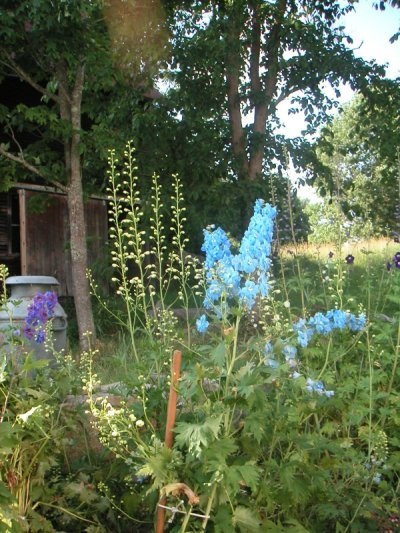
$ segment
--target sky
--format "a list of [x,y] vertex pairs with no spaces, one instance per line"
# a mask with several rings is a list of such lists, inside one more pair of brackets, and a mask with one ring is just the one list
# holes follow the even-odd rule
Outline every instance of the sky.
[[[400,9],[387,6],[385,11],[375,10],[373,6],[373,0],[360,0],[355,6],[355,10],[341,19],[340,24],[345,26],[345,32],[352,37],[354,42],[351,46],[355,49],[355,54],[367,60],[374,60],[380,64],[388,64],[386,75],[391,78],[400,77],[400,38],[391,45],[389,38],[399,30],[400,22]],[[299,135],[305,124],[298,115],[287,115],[287,110],[283,106],[281,110],[281,118],[285,124],[284,130],[286,135],[293,136]],[[340,101],[341,105],[351,100],[353,93],[349,88],[343,87]],[[300,197],[315,200],[315,194],[311,188],[303,187],[299,192]],[[295,181],[295,175],[290,176]]]

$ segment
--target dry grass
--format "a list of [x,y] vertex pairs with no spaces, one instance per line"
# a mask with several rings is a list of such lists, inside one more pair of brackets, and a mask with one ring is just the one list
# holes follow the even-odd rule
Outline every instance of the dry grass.
[[[391,259],[396,252],[400,251],[400,244],[386,238],[374,238],[376,239],[365,240],[354,242],[343,242],[341,249],[341,254],[344,258],[347,254],[351,254],[356,257],[368,256],[370,254],[374,254],[377,260],[381,259],[385,262]],[[286,256],[290,257],[295,253],[298,255],[314,259],[324,260],[329,257],[330,252],[334,252],[334,257],[338,255],[337,245],[333,243],[316,244],[302,243],[295,246],[291,245],[286,245],[281,248],[283,258]]]

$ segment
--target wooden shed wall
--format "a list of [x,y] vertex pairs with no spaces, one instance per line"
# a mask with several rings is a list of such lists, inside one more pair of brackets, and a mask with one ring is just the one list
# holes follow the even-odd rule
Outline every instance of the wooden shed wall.
[[[42,212],[38,213],[32,212],[29,208],[29,201],[39,193],[29,190],[19,190],[21,246],[21,275],[46,275],[56,277],[60,284],[59,295],[64,296],[72,295],[71,259],[69,245],[68,213],[66,199],[63,195],[47,193],[48,197],[47,208]],[[90,268],[95,262],[104,258],[104,248],[107,241],[107,208],[105,200],[89,199],[85,204],[85,214],[88,248],[88,262]]]

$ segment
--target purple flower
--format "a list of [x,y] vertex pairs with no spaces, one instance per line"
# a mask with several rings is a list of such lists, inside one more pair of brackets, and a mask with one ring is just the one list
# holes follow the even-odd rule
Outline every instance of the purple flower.
[[392,267],[392,263],[388,261],[386,264],[386,267],[387,271],[390,271]]
[[29,306],[27,316],[25,320],[25,325],[22,331],[25,337],[29,340],[35,339],[35,342],[39,344],[43,343],[45,339],[45,326],[49,319],[51,319],[54,315],[54,309],[58,301],[57,296],[55,292],[48,291],[44,294],[39,292],[35,295],[32,302]]
[[393,259],[393,263],[395,267],[400,269],[400,252],[398,252],[394,255]]
[[355,259],[353,255],[352,254],[348,254],[345,258],[346,263],[349,264],[353,264]]
[[329,258],[332,259],[334,255],[334,254],[331,250],[328,255]]

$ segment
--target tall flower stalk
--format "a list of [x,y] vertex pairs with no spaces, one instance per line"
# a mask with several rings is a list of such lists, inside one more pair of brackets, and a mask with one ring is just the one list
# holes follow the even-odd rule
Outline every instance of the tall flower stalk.
[[185,314],[187,341],[189,347],[191,343],[191,329],[189,313],[191,290],[189,285],[191,277],[191,267],[190,258],[186,252],[188,241],[184,228],[186,220],[185,213],[186,209],[183,204],[182,184],[178,176],[175,176],[174,183],[174,192],[171,198],[171,204],[172,216],[170,229],[172,232],[172,251],[170,255],[170,264],[168,272],[178,282],[178,298],[182,305]]
[[[174,177],[173,188],[169,208],[171,214],[168,226],[165,221],[165,207],[163,201],[163,191],[157,175],[152,177],[151,202],[145,202],[141,198],[132,143],[128,143],[121,163],[117,158],[114,151],[110,151],[108,177],[109,183],[108,187],[110,238],[113,273],[112,281],[116,284],[116,295],[122,299],[125,314],[123,318],[111,309],[106,300],[101,298],[95,282],[89,272],[92,291],[101,306],[115,318],[119,325],[128,331],[134,357],[137,362],[140,358],[138,351],[138,338],[140,333],[153,342],[157,338],[162,339],[163,348],[170,346],[173,335],[172,330],[176,320],[167,303],[173,284],[178,286],[178,298],[185,316],[188,344],[190,345],[191,329],[189,307],[192,290],[189,285],[193,277],[193,262],[188,261],[186,249],[188,241],[184,228],[185,221],[183,201],[182,185],[178,177]],[[168,237],[171,241],[167,247]]]
[[128,330],[135,359],[138,360],[135,334],[137,318],[136,307],[136,303],[132,295],[134,292],[134,280],[129,280],[127,261],[132,255],[128,250],[126,242],[128,236],[124,229],[120,220],[126,213],[128,209],[127,197],[132,198],[131,194],[126,192],[127,187],[122,187],[129,184],[129,188],[132,186],[133,176],[128,183],[125,179],[121,184],[121,175],[117,168],[118,160],[115,155],[115,151],[111,151],[108,159],[109,167],[108,171],[109,187],[107,188],[109,204],[110,237],[112,246],[111,254],[112,258],[112,266],[116,274],[112,279],[113,282],[118,283],[117,294],[121,296],[125,305],[126,315],[126,326]]

